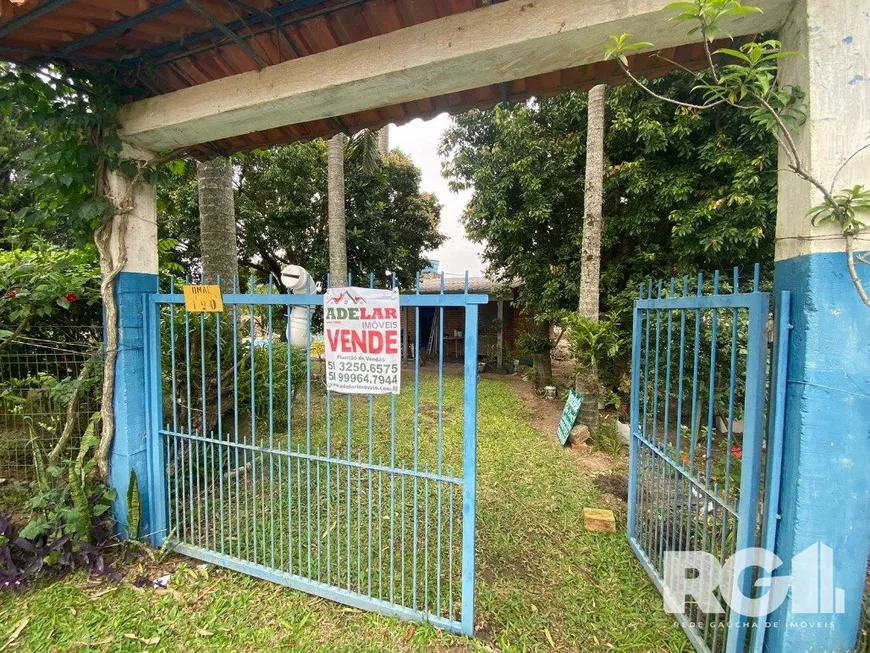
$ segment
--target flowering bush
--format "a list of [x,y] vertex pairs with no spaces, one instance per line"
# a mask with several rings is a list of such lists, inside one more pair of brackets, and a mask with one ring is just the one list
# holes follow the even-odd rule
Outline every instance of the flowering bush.
[[[21,332],[37,322],[53,322],[59,312],[68,312],[76,303],[76,311],[89,323],[99,321],[99,286],[100,274],[93,246],[74,249],[64,249],[44,241],[37,241],[28,250],[15,247],[7,251],[0,251],[0,340],[5,340],[15,332]],[[95,314],[85,316],[89,311]]]

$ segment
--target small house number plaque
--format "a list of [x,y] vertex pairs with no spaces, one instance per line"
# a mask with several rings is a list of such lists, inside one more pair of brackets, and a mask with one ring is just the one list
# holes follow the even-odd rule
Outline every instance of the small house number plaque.
[[220,286],[216,285],[184,285],[183,290],[185,302],[185,308],[187,312],[208,313],[212,313],[223,312],[223,304]]

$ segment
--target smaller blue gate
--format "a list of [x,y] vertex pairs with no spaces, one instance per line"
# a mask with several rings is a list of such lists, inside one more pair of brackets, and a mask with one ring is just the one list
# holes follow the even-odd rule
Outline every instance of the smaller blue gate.
[[[771,294],[759,291],[759,269],[756,265],[751,292],[740,292],[740,271],[735,268],[732,280],[723,281],[717,272],[711,280],[683,278],[683,282],[642,286],[634,306],[628,534],[631,546],[660,591],[664,588],[665,552],[702,551],[713,555],[721,565],[738,550],[754,547],[773,549],[779,492],[785,366],[788,338],[789,295],[778,294],[772,323],[769,315]],[[763,639],[763,626],[731,610],[717,593],[725,612],[709,615],[689,601],[683,614],[675,615],[696,649],[705,652],[743,653],[747,646],[760,652]],[[752,596],[753,574],[744,572],[738,583],[745,596]]]
[[[322,294],[279,294],[271,287],[250,285],[247,292],[224,294],[224,313],[187,313],[182,295],[174,291],[149,297],[144,315],[149,380],[150,428],[148,438],[154,547],[167,543],[177,552],[356,607],[432,624],[453,631],[473,635],[476,460],[478,309],[488,296],[462,292],[441,294],[420,294],[419,277],[415,293],[400,294],[400,306],[414,312],[413,352],[420,352],[420,308],[433,307],[443,335],[445,308],[462,308],[465,313],[464,366],[445,383],[444,346],[437,347],[437,363],[422,369],[419,355],[404,373],[401,395],[361,396],[339,395],[325,389],[325,362],[308,329],[305,348],[295,349],[283,341],[293,306],[308,307],[315,325],[322,318]],[[461,393],[462,415],[444,407],[445,392]]]

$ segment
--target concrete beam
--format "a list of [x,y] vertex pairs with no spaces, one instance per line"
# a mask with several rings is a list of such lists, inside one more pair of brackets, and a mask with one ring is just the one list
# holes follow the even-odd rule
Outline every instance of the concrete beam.
[[[627,32],[662,49],[696,41],[697,35],[688,35],[687,24],[672,21],[673,12],[664,10],[665,0],[509,0],[498,4],[428,22],[309,56],[129,104],[121,110],[122,137],[129,143],[157,151],[161,151],[440,95],[599,62],[610,35]],[[739,17],[728,24],[727,30],[735,36],[774,30],[782,24],[794,0],[755,0],[765,13]]]

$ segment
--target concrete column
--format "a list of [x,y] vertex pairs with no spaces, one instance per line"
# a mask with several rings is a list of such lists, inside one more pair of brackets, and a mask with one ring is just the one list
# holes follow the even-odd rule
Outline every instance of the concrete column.
[[[119,173],[109,173],[109,190],[115,197],[131,199],[133,207],[128,216],[125,241],[127,253],[126,265],[116,278],[115,294],[118,308],[118,345],[114,404],[116,424],[111,457],[110,485],[119,493],[114,505],[117,534],[126,537],[128,523],[127,492],[132,470],[136,473],[141,500],[140,534],[150,534],[152,530],[149,522],[150,506],[146,424],[150,416],[146,408],[147,368],[144,349],[143,308],[145,296],[158,290],[158,266],[156,192],[153,186],[143,182],[133,185],[128,178]],[[111,243],[113,255],[118,256],[118,227],[116,223]]]
[[[870,476],[867,466],[870,455],[870,309],[861,302],[847,272],[844,240],[836,228],[812,228],[806,212],[822,202],[821,195],[786,169],[787,159],[781,152],[780,163],[775,281],[776,291],[792,291],[792,333],[789,360],[780,525],[777,536],[777,554],[785,563],[778,574],[793,574],[804,590],[794,588],[779,611],[772,615],[764,648],[772,652],[854,650],[870,544]],[[806,93],[808,121],[795,139],[813,176],[828,185],[849,157],[870,141],[870,6],[862,0],[798,0],[781,33],[786,50],[799,50],[803,56],[782,61],[782,84],[800,86]],[[824,570],[807,570],[805,564],[791,568],[791,559],[819,541],[833,550],[833,584]],[[846,164],[838,176],[837,189],[870,183],[870,151],[865,151]],[[807,587],[819,589],[809,602],[819,606],[818,614],[806,614]],[[870,266],[859,265],[864,285],[870,289]],[[837,614],[838,588],[845,591],[844,612]],[[859,248],[870,249],[866,234]]]

